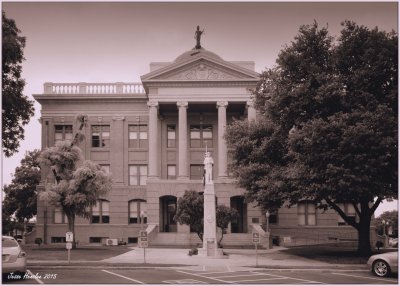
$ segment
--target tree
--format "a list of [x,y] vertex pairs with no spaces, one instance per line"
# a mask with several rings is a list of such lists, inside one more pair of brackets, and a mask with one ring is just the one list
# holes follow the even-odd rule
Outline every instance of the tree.
[[224,205],[218,205],[216,211],[216,222],[217,226],[221,228],[221,232],[222,234],[220,239],[218,243],[220,244],[222,242],[225,230],[228,228],[229,224],[230,223],[234,220],[239,217],[239,214],[237,210],[233,208],[228,207]]
[[[111,188],[111,180],[108,174],[97,164],[88,160],[82,162],[82,156],[80,148],[76,144],[83,139],[81,131],[86,124],[86,116],[79,115],[77,119],[80,123],[79,131],[76,133],[72,142],[64,141],[59,142],[53,147],[48,148],[42,151],[40,158],[41,163],[51,168],[56,179],[56,183],[47,185],[45,190],[40,194],[40,198],[47,201],[54,206],[60,206],[67,217],[68,223],[68,230],[74,233],[75,221],[76,216],[88,218],[90,215],[90,207],[94,206],[99,198],[106,195]],[[76,246],[74,235],[73,247]]]
[[203,241],[204,216],[204,196],[195,191],[191,190],[189,191],[185,191],[184,195],[178,199],[176,215],[175,213],[174,220],[179,223],[189,225],[193,231],[197,234],[201,241]]
[[24,131],[23,126],[27,124],[34,113],[33,101],[28,99],[23,93],[25,82],[21,77],[22,68],[21,64],[24,59],[23,50],[25,46],[25,42],[26,38],[19,35],[21,31],[17,27],[14,20],[7,18],[4,11],[2,13],[2,137],[3,151],[6,157],[12,156],[18,149],[20,145],[20,140],[24,140]]
[[378,231],[380,234],[384,234],[384,230],[383,227],[385,224],[386,231],[385,231],[387,234],[387,228],[390,227],[392,228],[392,236],[397,237],[398,237],[398,212],[397,210],[393,210],[391,211],[386,211],[380,215],[380,216],[375,219],[375,223]]
[[[260,115],[257,122],[235,122],[227,128],[227,140],[233,154],[232,170],[240,186],[246,188],[248,200],[255,201],[265,209],[274,209],[288,202],[292,205],[302,200],[312,200],[320,209],[332,208],[350,225],[358,231],[358,251],[367,256],[371,251],[369,234],[371,218],[379,204],[386,198],[397,198],[397,91],[398,87],[397,76],[397,36],[394,32],[388,33],[358,25],[346,20],[336,44],[326,28],[319,29],[317,24],[301,26],[295,40],[281,51],[277,60],[277,66],[262,73],[260,81],[254,93],[256,105]],[[358,217],[356,221],[346,215],[339,204],[344,202],[353,204]]]
[[21,161],[21,165],[16,168],[11,184],[4,186],[5,197],[3,203],[3,214],[8,218],[14,217],[17,222],[26,224],[29,220],[37,214],[37,193],[36,189],[40,182],[41,175],[40,174],[40,166],[38,160],[40,154],[40,150],[35,150],[26,152],[25,156]]
[[[204,196],[195,191],[185,191],[183,197],[179,198],[177,206],[177,211],[174,217],[174,220],[181,224],[185,224],[190,226],[193,231],[198,235],[201,241],[203,241],[204,217]],[[218,205],[216,208],[216,226],[221,228],[222,234],[219,243],[223,240],[223,234],[224,230],[228,227],[229,223],[233,220],[238,216],[238,212],[234,209],[223,205]]]

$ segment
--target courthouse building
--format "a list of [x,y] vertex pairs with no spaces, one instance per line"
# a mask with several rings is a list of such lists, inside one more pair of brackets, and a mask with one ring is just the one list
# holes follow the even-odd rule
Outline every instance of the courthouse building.
[[[177,201],[187,189],[203,192],[202,182],[204,153],[207,147],[214,160],[213,176],[218,204],[236,208],[240,216],[236,221],[231,223],[223,240],[225,246],[239,246],[252,245],[251,236],[252,231],[264,232],[266,222],[265,211],[245,201],[243,195],[245,191],[238,187],[230,176],[228,166],[229,160],[228,149],[224,136],[226,126],[235,119],[256,120],[257,116],[252,100],[250,90],[255,88],[259,78],[253,61],[227,61],[218,55],[198,46],[180,55],[171,62],[150,62],[150,71],[141,77],[141,83],[44,83],[44,93],[33,96],[41,104],[42,148],[51,147],[59,140],[71,140],[78,127],[75,117],[80,114],[87,115],[88,121],[84,131],[86,139],[79,145],[85,158],[100,164],[112,177],[112,189],[108,195],[98,200],[97,205],[91,209],[90,219],[76,218],[75,237],[80,244],[99,243],[115,243],[116,239],[133,244],[137,243],[141,227],[149,232],[150,245],[195,245],[200,242],[196,234],[190,232],[190,227],[176,223],[173,218],[177,208]],[[356,239],[356,232],[347,225],[331,210],[324,212],[317,210],[311,202],[304,201],[290,208],[283,208],[269,216],[269,225],[272,236],[278,236],[288,244],[343,238]],[[67,229],[67,220],[60,208],[39,200],[35,237],[41,237],[45,243],[64,243]],[[39,190],[43,189],[46,183],[54,182],[51,172],[44,170]],[[356,215],[351,205],[342,205],[346,213]]]

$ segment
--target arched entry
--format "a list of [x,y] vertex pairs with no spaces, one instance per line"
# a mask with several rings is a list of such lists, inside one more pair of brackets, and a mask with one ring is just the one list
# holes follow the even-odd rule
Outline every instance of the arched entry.
[[177,207],[177,198],[174,196],[162,196],[164,197],[160,197],[159,201],[160,209],[160,227],[159,225],[160,232],[177,232],[177,225],[175,221],[173,219],[176,213]]
[[230,198],[230,206],[238,211],[239,215],[239,217],[233,221],[231,223],[231,232],[234,233],[247,233],[247,204],[245,201],[243,196],[235,196]]

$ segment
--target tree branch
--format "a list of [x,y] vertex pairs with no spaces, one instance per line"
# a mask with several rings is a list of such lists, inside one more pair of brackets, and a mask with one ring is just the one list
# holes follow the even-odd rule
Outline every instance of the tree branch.
[[329,206],[335,210],[345,221],[347,223],[352,226],[358,230],[359,226],[359,224],[354,221],[349,219],[347,215],[343,212],[343,210],[339,207],[332,201],[328,198],[325,198],[325,199]]

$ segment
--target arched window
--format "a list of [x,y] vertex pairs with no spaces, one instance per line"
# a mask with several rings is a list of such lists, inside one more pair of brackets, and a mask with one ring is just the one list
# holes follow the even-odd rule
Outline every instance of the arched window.
[[109,201],[103,200],[98,200],[96,204],[96,205],[93,206],[91,212],[91,223],[106,223],[108,224],[110,219],[109,212]]
[[143,214],[143,223],[146,224],[147,222],[147,204],[145,200],[132,200],[130,201],[129,202],[129,221],[127,221],[131,224],[138,224],[142,223],[141,218],[141,214]]

